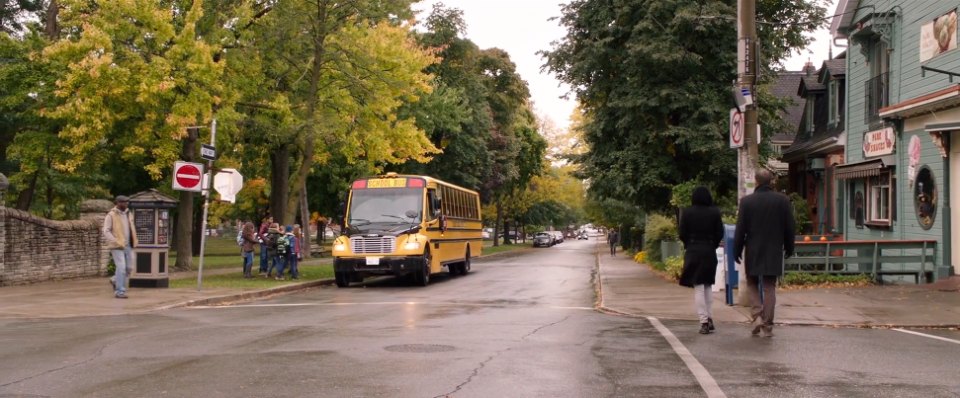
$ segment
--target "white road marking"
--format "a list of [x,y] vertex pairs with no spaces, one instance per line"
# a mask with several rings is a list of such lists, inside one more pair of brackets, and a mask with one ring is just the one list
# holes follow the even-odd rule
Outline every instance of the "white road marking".
[[938,336],[908,330],[897,328],[891,329],[899,332],[911,334],[915,335],[929,338],[939,340],[956,344],[960,344],[960,340],[956,340]]
[[[341,302],[337,303],[283,303],[261,304],[238,304],[191,306],[184,308],[191,309],[218,309],[241,308],[265,308],[288,307],[330,306],[349,306],[372,305],[419,305],[442,306],[460,306],[500,308],[503,307],[531,307],[527,305],[507,304],[487,304],[465,303],[436,303],[414,302]],[[545,306],[545,308],[567,310],[595,311],[594,307],[568,306]]]
[[677,354],[686,365],[706,393],[708,397],[715,398],[726,398],[725,394],[720,388],[711,375],[687,349],[672,332],[668,329],[655,317],[646,317],[668,342]]

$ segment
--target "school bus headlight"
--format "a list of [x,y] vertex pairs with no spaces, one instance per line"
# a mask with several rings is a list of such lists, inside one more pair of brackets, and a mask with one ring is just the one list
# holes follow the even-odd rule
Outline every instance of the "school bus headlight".
[[420,249],[421,246],[419,242],[411,241],[412,242],[408,242],[403,245],[404,250],[413,251],[411,250],[416,250]]
[[346,245],[342,243],[338,243],[333,246],[333,251],[338,252],[346,251]]

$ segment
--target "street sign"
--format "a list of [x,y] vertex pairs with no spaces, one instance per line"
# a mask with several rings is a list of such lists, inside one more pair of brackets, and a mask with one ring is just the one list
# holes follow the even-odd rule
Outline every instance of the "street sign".
[[189,191],[196,192],[201,192],[201,177],[203,173],[204,166],[199,163],[194,163],[178,161],[174,164],[172,183],[173,190]]
[[221,200],[232,203],[235,203],[236,195],[243,187],[243,176],[236,169],[228,168],[223,169],[214,176],[214,189],[221,195]]
[[216,151],[214,146],[206,144],[201,144],[201,158],[206,160],[213,161],[216,159]]
[[744,124],[743,114],[733,107],[730,112],[730,120],[729,124],[730,136],[730,148],[741,148],[744,144]]

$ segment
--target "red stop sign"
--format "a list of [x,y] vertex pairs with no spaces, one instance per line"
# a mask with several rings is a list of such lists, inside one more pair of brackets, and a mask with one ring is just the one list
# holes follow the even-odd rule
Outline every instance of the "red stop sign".
[[182,164],[176,169],[174,177],[176,180],[177,184],[187,189],[191,189],[197,187],[201,181],[201,171],[196,166],[189,164]]

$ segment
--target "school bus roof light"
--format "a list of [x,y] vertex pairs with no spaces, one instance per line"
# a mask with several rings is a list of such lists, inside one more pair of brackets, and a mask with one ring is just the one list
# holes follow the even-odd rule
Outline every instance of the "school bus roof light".
[[424,180],[417,178],[411,178],[407,179],[407,187],[410,188],[420,188],[424,187]]

